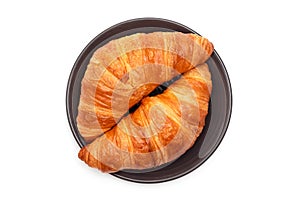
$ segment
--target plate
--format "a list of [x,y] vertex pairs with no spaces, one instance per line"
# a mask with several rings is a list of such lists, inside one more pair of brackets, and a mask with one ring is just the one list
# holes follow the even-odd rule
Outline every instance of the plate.
[[[232,108],[232,95],[229,77],[224,65],[220,57],[215,49],[207,63],[212,76],[213,88],[205,127],[193,146],[184,154],[173,162],[148,170],[125,170],[114,173],[112,175],[126,180],[143,183],[154,183],[167,181],[175,179],[187,174],[199,167],[212,155],[222,141],[229,124]],[[80,147],[84,146],[85,142],[80,135],[76,125],[77,110],[80,96],[81,82],[90,59],[94,51],[111,40],[136,33],[148,33],[158,31],[177,31],[185,33],[198,33],[191,29],[183,25],[176,22],[164,19],[152,18],[140,18],[123,22],[113,26],[104,31],[94,38],[83,50],[77,59],[70,74],[67,87],[66,100],[67,115],[72,132],[76,140]]]

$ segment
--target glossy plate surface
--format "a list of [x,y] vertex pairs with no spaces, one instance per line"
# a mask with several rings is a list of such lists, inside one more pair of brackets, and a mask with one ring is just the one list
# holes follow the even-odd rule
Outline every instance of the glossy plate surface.
[[[210,59],[207,61],[212,77],[213,88],[209,108],[209,113],[206,118],[206,124],[202,132],[193,146],[186,153],[176,160],[159,167],[148,170],[126,170],[111,174],[117,177],[127,180],[136,182],[149,183],[168,181],[182,176],[192,171],[201,165],[210,157],[220,144],[226,132],[230,119],[232,107],[232,101],[231,86],[227,72],[223,63],[216,51],[214,51]],[[90,59],[94,51],[111,40],[136,33],[148,33],[158,31],[177,31],[185,33],[197,33],[191,29],[181,24],[169,20],[153,18],[142,18],[140,19],[135,19],[123,22],[112,27],[106,30],[100,34],[89,43],[78,57],[72,69],[67,87],[66,102],[68,119],[71,129],[76,140],[80,147],[84,146],[85,142],[81,137],[76,125],[77,109],[80,97],[81,82]]]

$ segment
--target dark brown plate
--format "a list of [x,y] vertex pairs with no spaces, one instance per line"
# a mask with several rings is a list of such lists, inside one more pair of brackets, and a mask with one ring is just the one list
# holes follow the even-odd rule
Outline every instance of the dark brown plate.
[[[111,174],[126,180],[143,183],[154,183],[172,180],[182,176],[192,171],[201,165],[210,157],[220,144],[226,132],[230,119],[232,107],[232,101],[231,86],[227,72],[223,63],[216,51],[214,51],[211,57],[207,62],[212,75],[213,88],[210,102],[209,111],[206,120],[206,124],[202,132],[193,146],[186,153],[176,160],[159,167],[148,170],[126,170]],[[74,136],[80,147],[84,147],[85,143],[81,137],[76,124],[77,109],[80,97],[81,81],[90,59],[94,51],[105,44],[109,41],[115,39],[132,34],[141,32],[146,33],[158,31],[177,31],[185,33],[197,33],[191,29],[181,24],[169,20],[153,18],[141,18],[123,22],[112,27],[99,34],[86,46],[77,59],[72,70],[68,81],[66,98],[67,114],[70,126]]]

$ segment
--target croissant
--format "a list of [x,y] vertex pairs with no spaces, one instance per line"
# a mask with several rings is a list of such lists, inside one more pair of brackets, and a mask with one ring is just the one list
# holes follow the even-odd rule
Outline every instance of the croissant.
[[205,118],[208,112],[208,105],[212,88],[211,76],[206,63],[187,72],[178,80],[172,84],[161,94],[154,96],[150,96],[143,98],[138,108],[132,113],[121,119],[119,123],[103,135],[94,140],[94,141],[81,149],[78,155],[80,159],[87,163],[91,167],[97,168],[104,172],[115,172],[124,169],[142,169],[155,167],[173,160],[177,158],[192,146],[202,130],[205,123]]
[[115,126],[129,109],[140,101],[159,85],[177,75],[188,71],[196,66],[204,63],[210,56],[213,51],[213,45],[206,39],[200,36],[193,34],[185,34],[178,32],[155,32],[147,34],[140,33],[114,40],[111,41],[96,51],[91,58],[81,84],[81,94],[78,108],[77,123],[78,130],[87,143],[89,143],[102,134],[108,131]]

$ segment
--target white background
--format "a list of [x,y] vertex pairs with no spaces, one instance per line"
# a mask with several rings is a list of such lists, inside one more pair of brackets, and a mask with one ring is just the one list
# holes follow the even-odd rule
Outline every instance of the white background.
[[[0,155],[0,199],[49,199],[60,198],[101,199],[105,198],[124,199],[171,199],[175,198],[222,199],[299,199],[300,173],[300,138],[299,57],[300,36],[299,25],[300,16],[297,1],[223,1],[153,1],[97,1],[68,1],[1,1],[0,6],[0,132],[1,136]],[[68,76],[77,57],[90,40],[107,28],[122,21],[140,17],[159,17],[179,22],[195,30],[211,40],[226,65],[233,86],[233,112],[230,126],[222,143],[210,159],[198,169],[180,179],[160,184],[140,184],[124,181],[90,168],[77,158],[78,146],[73,137],[68,124],[65,108],[65,95]]]

